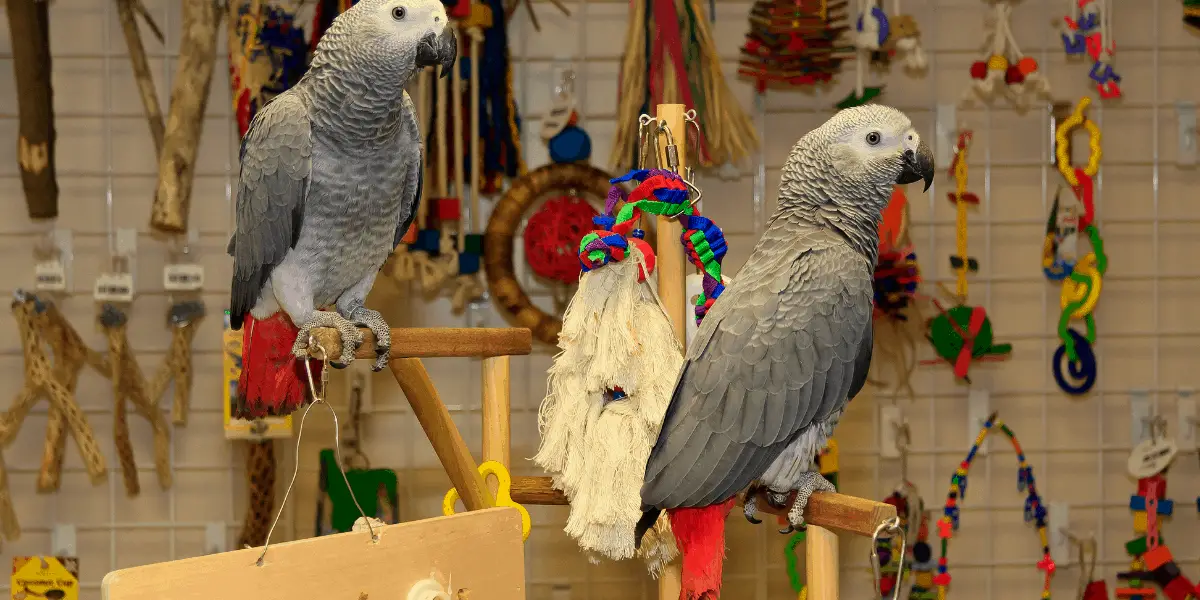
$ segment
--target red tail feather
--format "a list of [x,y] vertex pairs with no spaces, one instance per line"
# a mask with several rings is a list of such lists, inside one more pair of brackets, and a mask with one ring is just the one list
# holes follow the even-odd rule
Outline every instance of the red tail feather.
[[722,579],[723,563],[725,556],[725,520],[736,500],[732,498],[721,504],[703,507],[668,509],[672,529],[678,546],[683,555],[682,568],[682,587],[680,600],[715,600],[719,598]]
[[[279,312],[264,320],[257,320],[248,314],[244,316],[243,331],[242,370],[238,384],[238,402],[233,416],[237,418],[254,419],[269,416],[282,416],[293,413],[301,406],[311,400],[308,388],[308,376],[303,361],[292,355],[292,348],[299,330],[284,312]],[[314,378],[320,376],[322,365],[319,360],[310,360]]]

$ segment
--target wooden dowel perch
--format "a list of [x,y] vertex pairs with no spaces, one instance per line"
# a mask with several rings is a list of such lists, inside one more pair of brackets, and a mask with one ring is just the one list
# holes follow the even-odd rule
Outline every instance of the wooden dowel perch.
[[5,5],[9,24],[18,111],[18,127],[17,154],[29,218],[34,219],[52,219],[58,216],[58,190],[55,171],[55,137],[52,95],[48,3],[43,0],[6,0]]
[[174,82],[162,151],[159,158],[157,189],[152,207],[151,226],[158,231],[171,234],[187,233],[191,193],[204,117],[217,55],[217,37],[222,13],[218,4],[213,0],[182,0],[182,32],[177,69]]
[[[391,358],[477,357],[482,358],[515,355],[529,355],[532,350],[532,335],[530,330],[522,328],[393,328],[391,332],[392,341]],[[338,356],[341,352],[341,342],[337,330],[330,328],[312,329],[314,339],[325,351],[327,356]],[[365,328],[360,328],[365,340],[355,353],[356,358],[373,360],[375,356],[375,335]]]
[[[809,524],[845,531],[864,536],[872,536],[878,524],[897,515],[894,505],[842,494],[818,492],[811,496],[804,515]],[[567,505],[568,501],[562,491],[553,488],[551,477],[537,477],[513,476],[511,494],[514,501],[522,504],[541,505]],[[758,501],[759,512],[781,516],[786,516],[788,508],[779,509],[771,507],[763,496]]]

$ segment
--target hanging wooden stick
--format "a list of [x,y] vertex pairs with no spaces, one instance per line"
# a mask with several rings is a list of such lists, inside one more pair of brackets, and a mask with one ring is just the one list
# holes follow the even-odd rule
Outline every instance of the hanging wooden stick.
[[217,3],[212,0],[183,0],[182,32],[177,71],[174,83],[161,156],[159,160],[157,190],[152,208],[151,225],[158,231],[176,234],[185,233],[188,229],[188,215],[200,137],[216,59],[216,44],[221,12]]
[[[172,329],[172,345],[164,369],[160,371],[160,375],[164,370],[174,382],[174,389],[172,409],[172,422],[176,425],[186,425],[188,412],[190,407],[190,395],[192,380],[192,341],[196,332],[195,324],[204,316],[205,309],[202,302],[194,300],[175,304],[170,310],[169,319]],[[157,400],[165,387],[165,382],[160,388],[157,381],[151,385],[150,399]]]
[[99,321],[108,338],[114,394],[117,403],[114,418],[114,433],[120,460],[124,472],[127,494],[133,496],[138,494],[137,474],[131,446],[123,446],[122,436],[128,437],[125,402],[131,402],[135,410],[150,422],[154,436],[156,470],[161,488],[168,489],[172,483],[172,473],[170,467],[170,431],[156,401],[159,396],[150,396],[145,379],[129,345],[126,332],[127,315],[111,304],[106,304],[102,307]]
[[17,321],[25,360],[25,383],[7,412],[0,416],[0,445],[8,443],[16,434],[29,411],[39,398],[46,396],[54,408],[62,414],[79,448],[85,466],[94,485],[102,482],[106,476],[105,462],[91,428],[67,387],[56,378],[50,361],[43,347],[43,340],[48,339],[49,325],[46,312],[49,305],[32,294],[17,292],[12,308]]
[[249,498],[245,520],[238,539],[237,548],[258,547],[265,544],[274,511],[274,501],[276,462],[274,443],[272,439],[249,443],[247,449],[247,467]]
[[19,117],[18,134],[18,158],[29,218],[34,219],[52,219],[58,216],[58,190],[55,171],[55,132],[53,118],[51,71],[51,57],[48,22],[48,2],[41,0],[6,0],[5,5],[9,24]]
[[[156,157],[161,157],[165,128],[163,117],[150,67],[135,16],[135,5],[141,4],[136,0],[116,0],[117,10],[126,42],[134,75],[155,146]],[[159,42],[164,40],[159,32]]]

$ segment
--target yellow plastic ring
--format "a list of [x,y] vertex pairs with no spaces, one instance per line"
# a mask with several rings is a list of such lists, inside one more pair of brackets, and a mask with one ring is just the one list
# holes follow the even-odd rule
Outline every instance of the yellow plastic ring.
[[1064,279],[1060,299],[1060,306],[1064,311],[1071,303],[1083,303],[1070,316],[1074,319],[1081,319],[1092,313],[1096,306],[1100,296],[1102,284],[1102,278],[1096,268],[1096,257],[1094,253],[1089,253],[1075,265],[1074,272],[1088,277],[1090,281],[1090,293],[1087,284],[1081,283],[1070,278]]
[[1070,131],[1081,126],[1088,132],[1090,154],[1086,165],[1083,170],[1086,175],[1093,177],[1098,173],[1099,165],[1102,154],[1101,141],[1101,134],[1097,125],[1084,117],[1084,112],[1090,104],[1091,99],[1085,96],[1080,100],[1071,116],[1064,120],[1055,131],[1056,148],[1055,152],[1057,168],[1071,186],[1078,186],[1079,182],[1068,156]]
[[[490,475],[494,475],[497,479],[497,489],[494,506],[507,506],[517,509],[520,514],[523,541],[527,540],[531,531],[531,519],[527,510],[511,498],[511,477],[505,467],[497,461],[486,461],[478,467],[478,471],[485,480]],[[449,516],[456,514],[455,504],[460,498],[457,488],[451,488],[444,497],[442,507],[443,515]]]

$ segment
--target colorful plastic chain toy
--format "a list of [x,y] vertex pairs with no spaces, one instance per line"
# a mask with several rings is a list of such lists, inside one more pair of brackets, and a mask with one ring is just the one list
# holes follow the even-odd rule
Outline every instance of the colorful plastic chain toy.
[[[1090,103],[1090,98],[1083,97],[1071,116],[1063,121],[1056,130],[1056,161],[1059,171],[1071,186],[1083,207],[1083,213],[1078,218],[1078,230],[1088,236],[1092,250],[1077,262],[1063,280],[1060,301],[1061,315],[1056,330],[1062,344],[1054,354],[1052,368],[1056,383],[1067,393],[1077,395],[1087,393],[1094,385],[1097,378],[1097,365],[1092,347],[1096,340],[1096,328],[1093,312],[1100,297],[1103,277],[1108,267],[1108,258],[1095,219],[1092,179],[1098,172],[1101,155],[1101,136],[1098,126],[1083,115]],[[1083,127],[1088,131],[1090,152],[1087,164],[1083,168],[1071,166],[1069,158],[1070,132],[1076,127]],[[1081,334],[1069,326],[1072,319],[1084,320],[1086,334]]]
[[1047,533],[1047,510],[1037,492],[1033,472],[1014,433],[1004,424],[997,420],[997,413],[992,413],[984,424],[967,456],[961,463],[952,477],[943,513],[937,524],[938,534],[941,539],[941,550],[937,566],[937,574],[932,581],[937,586],[937,600],[945,600],[951,577],[949,573],[947,557],[949,541],[958,528],[960,512],[959,506],[966,493],[969,469],[987,435],[994,429],[998,429],[1008,438],[1014,449],[1018,462],[1018,490],[1026,493],[1024,512],[1025,521],[1036,523],[1043,558],[1037,563],[1037,568],[1045,573],[1041,599],[1046,600],[1050,598],[1050,587],[1056,566],[1050,554]]

